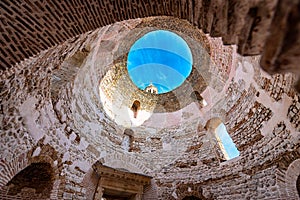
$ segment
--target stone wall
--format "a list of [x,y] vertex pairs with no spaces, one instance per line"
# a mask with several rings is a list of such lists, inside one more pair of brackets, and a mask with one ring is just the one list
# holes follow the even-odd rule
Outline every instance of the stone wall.
[[[191,0],[161,1],[143,1],[139,0],[133,1],[93,1],[87,2],[79,0],[72,2],[50,1],[49,0],[41,2],[37,1],[29,2],[23,0],[15,1],[8,1],[6,0],[1,3],[1,41],[2,46],[1,51],[1,69],[3,70],[10,67],[23,60],[37,54],[43,50],[61,43],[66,40],[95,29],[119,21],[154,16],[171,16],[187,20],[192,24],[208,33],[213,37],[222,37],[225,44],[236,44],[238,47],[238,52],[244,55],[254,55],[263,54],[261,64],[264,69],[270,73],[287,71],[299,74],[299,69],[298,65],[299,37],[298,33],[300,20],[298,12],[299,1],[289,0],[287,4],[285,0],[271,1],[221,1],[195,1]],[[277,23],[281,24],[280,28]]]
[[[298,95],[294,93],[293,98],[289,93],[284,93],[281,100],[277,101],[277,106],[271,94],[259,85],[259,81],[255,81],[251,80],[250,74],[257,75],[253,77],[264,79],[265,76],[273,81],[277,76],[270,77],[256,67],[258,59],[254,58],[242,58],[238,57],[236,61],[236,72],[238,75],[231,81],[226,94],[220,103],[215,104],[216,110],[225,109],[228,115],[223,119],[229,133],[240,151],[240,156],[235,159],[213,165],[213,161],[210,157],[209,168],[206,168],[204,164],[208,159],[207,155],[211,155],[213,153],[203,154],[204,145],[202,145],[196,154],[183,155],[157,175],[157,182],[160,188],[159,193],[162,199],[182,199],[181,192],[188,196],[200,191],[206,199],[250,199],[255,196],[258,199],[284,199],[291,195],[295,195],[295,190],[290,191],[286,185],[282,186],[277,178],[278,176],[277,170],[281,170],[277,165],[283,165],[287,167],[293,160],[299,158],[299,132],[295,129],[295,125],[287,117],[290,112],[289,105],[295,105],[295,99],[298,99]],[[293,75],[286,75],[282,82],[285,83],[284,79],[292,79]],[[197,183],[198,187],[196,192],[190,185],[195,185]],[[184,186],[185,190],[181,191],[177,189]],[[296,184],[296,179],[293,183],[294,188]],[[194,165],[192,161],[196,161],[197,165]],[[247,77],[242,75],[247,72]],[[281,190],[289,192],[282,193]],[[244,82],[240,82],[241,78]]]
[[[295,80],[295,75],[287,74],[281,77],[268,75],[259,69],[259,57],[241,57],[235,53],[235,47],[221,48],[213,49],[220,44],[220,40],[209,40],[213,45],[207,48],[214,57],[215,65],[206,66],[214,76],[201,94],[208,102],[207,106],[201,107],[197,102],[183,103],[177,110],[154,113],[142,126],[132,127],[133,137],[133,150],[129,151],[123,148],[124,132],[127,128],[118,124],[105,113],[99,93],[99,83],[115,61],[113,52],[117,52],[124,41],[124,36],[136,27],[161,18],[146,18],[126,21],[107,26],[72,38],[14,66],[1,72],[0,149],[0,176],[1,198],[20,198],[19,193],[13,197],[7,197],[6,189],[8,182],[22,170],[33,163],[49,163],[54,170],[54,182],[49,199],[83,199],[93,197],[98,177],[93,173],[92,164],[99,162],[111,167],[125,169],[132,172],[154,176],[152,183],[146,190],[145,199],[180,199],[189,194],[208,199],[250,199],[254,197],[261,199],[284,199],[289,196],[290,185],[284,184],[278,180],[279,175],[287,173],[289,165],[300,157],[299,146],[298,109],[299,95],[291,87]],[[212,139],[205,128],[207,121],[215,117],[220,117],[240,151],[240,157],[221,163],[215,148],[210,141]],[[264,79],[277,84],[272,93],[263,86]],[[224,49],[228,52],[229,58],[223,58]],[[211,81],[219,77],[223,77],[220,82]],[[178,24],[182,21],[171,19]],[[276,90],[277,87],[290,89]],[[219,56],[223,64],[218,64]],[[185,97],[183,90],[179,94]],[[67,71],[72,72],[66,77]]]

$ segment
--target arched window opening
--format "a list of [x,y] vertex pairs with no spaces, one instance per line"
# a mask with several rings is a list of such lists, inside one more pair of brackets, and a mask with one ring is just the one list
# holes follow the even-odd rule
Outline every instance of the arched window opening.
[[133,146],[133,135],[134,133],[132,129],[125,129],[124,133],[124,137],[122,142],[122,146],[124,150],[130,152]]
[[140,110],[140,102],[137,100],[136,99],[132,105],[131,110],[133,111],[134,117],[135,118],[137,118],[138,111]]
[[298,190],[298,195],[300,198],[300,175],[299,175],[296,182],[297,192]]
[[227,131],[225,126],[219,118],[214,118],[210,120],[209,120],[206,125],[207,130],[214,136],[213,143],[216,144],[217,150],[217,152],[221,152],[223,154],[221,155],[220,156],[220,160],[229,160],[239,156],[240,154],[233,141]]
[[182,199],[184,200],[202,200],[200,198],[193,196],[187,196]]
[[48,163],[32,163],[32,164],[21,171],[16,175],[7,183],[7,187],[9,188],[8,193],[8,195],[17,195],[22,193],[24,189],[31,191],[33,196],[37,194],[42,198],[49,198],[50,196],[51,191],[53,187],[53,183],[54,179],[53,175],[54,173],[52,168],[50,164]]
[[216,128],[215,132],[218,143],[221,148],[221,149],[224,154],[226,160],[230,160],[231,159],[239,156],[239,152],[236,147],[233,141],[228,133],[224,124],[222,123]]

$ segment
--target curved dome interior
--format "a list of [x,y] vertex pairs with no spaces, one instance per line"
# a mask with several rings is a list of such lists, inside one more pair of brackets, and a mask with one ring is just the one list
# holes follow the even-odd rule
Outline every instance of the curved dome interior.
[[[39,22],[48,16],[56,16],[55,8],[62,10],[61,3],[54,1],[34,4],[25,3],[20,6],[33,12],[19,12],[16,24],[23,20],[22,30],[8,22],[8,16],[16,7],[1,4],[1,11],[4,15],[3,26],[8,26],[2,34],[5,42],[2,48],[1,63],[11,67],[1,67],[0,75],[1,113],[0,161],[0,198],[19,199],[27,195],[34,199],[96,199],[101,197],[148,199],[184,199],[188,198],[213,199],[297,199],[299,194],[300,154],[300,97],[294,87],[297,82],[297,72],[292,55],[286,53],[296,51],[294,47],[285,52],[279,51],[275,59],[270,48],[274,35],[273,31],[265,38],[265,27],[268,23],[272,30],[271,20],[261,13],[270,13],[277,19],[275,12],[282,12],[283,2],[257,5],[244,15],[231,11],[237,20],[243,16],[250,21],[252,15],[262,18],[264,26],[257,21],[251,25],[263,27],[256,32],[245,24],[240,28],[234,29],[228,24],[227,36],[222,30],[216,16],[224,22],[224,18],[219,16],[222,12],[211,13],[227,6],[223,5],[214,6],[189,2],[173,9],[166,1],[163,5],[154,1],[150,6],[155,13],[136,14],[147,7],[135,7],[133,16],[120,17],[117,13],[123,13],[116,9],[114,17],[102,14],[103,19],[87,20],[77,17],[75,13],[60,16],[67,21],[76,21],[73,28],[63,26],[59,23],[38,23],[34,26],[29,25],[37,21],[26,17],[39,13],[42,17],[36,15]],[[159,30],[171,32],[182,39],[189,50],[171,48],[171,52],[181,56],[187,54],[191,69],[184,73],[183,82],[169,91],[158,95],[150,93],[136,87],[130,78],[130,70],[146,63],[139,63],[130,67],[131,50],[135,50],[138,39]],[[44,173],[49,178],[45,181],[39,180],[40,188],[26,183],[24,169]],[[225,130],[239,153],[232,156],[226,155],[227,147],[220,129]],[[19,51],[15,38],[24,38],[22,51],[13,55],[12,50]],[[270,75],[261,69],[261,65],[270,72],[288,69],[290,73]],[[277,60],[281,67],[268,68],[270,60]],[[44,24],[46,28],[34,35],[29,32]],[[293,44],[282,38],[283,49]],[[83,10],[97,8],[91,1],[92,7],[82,5]],[[203,16],[193,10],[203,6]],[[252,37],[242,35],[251,29]],[[233,24],[243,23],[230,18]],[[121,22],[111,23],[112,17]],[[290,17],[294,16],[292,6]],[[233,30],[241,30],[237,35]],[[179,11],[175,15],[172,10]]]

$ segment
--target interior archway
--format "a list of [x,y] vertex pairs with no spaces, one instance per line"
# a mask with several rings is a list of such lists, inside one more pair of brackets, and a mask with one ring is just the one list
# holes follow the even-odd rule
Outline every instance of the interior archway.
[[9,188],[8,193],[8,195],[15,195],[19,194],[25,189],[34,189],[32,190],[31,191],[34,196],[39,194],[42,198],[46,198],[51,196],[50,195],[53,185],[54,177],[54,172],[50,164],[48,163],[33,163],[21,171],[16,175],[7,183],[7,187]]
[[[239,152],[235,144],[227,131],[226,127],[220,118],[212,118],[207,122],[206,127],[208,130],[212,135],[212,142],[214,146],[216,143],[219,148],[217,148],[217,154],[219,154],[221,160],[226,159],[224,160],[229,160],[233,158],[238,157],[240,153]],[[220,155],[221,151],[223,153]]]
[[[233,1],[114,1],[78,1],[74,3],[67,1],[22,1],[18,7],[14,1],[3,0],[0,11],[3,28],[0,61],[0,80],[1,98],[0,104],[1,138],[0,184],[7,184],[8,179],[25,166],[20,154],[29,158],[41,154],[50,155],[49,151],[43,152],[38,148],[31,152],[32,147],[50,145],[58,152],[50,166],[59,167],[55,192],[50,198],[65,199],[85,198],[87,193],[81,181],[91,164],[102,161],[114,169],[126,169],[133,173],[153,174],[157,184],[153,199],[181,199],[187,195],[217,199],[228,198],[245,199],[255,197],[262,199],[287,199],[291,195],[298,196],[297,186],[300,171],[293,164],[285,175],[287,164],[299,158],[299,96],[292,87],[298,77],[288,74],[279,74],[271,76],[259,69],[261,62],[269,73],[292,71],[299,74],[299,1],[293,1]],[[191,74],[185,83],[170,93],[159,95],[134,90],[126,75],[126,57],[131,45],[140,36],[148,32],[162,28],[176,32],[188,42],[195,60]],[[203,128],[207,120],[216,116],[221,119],[238,147],[242,152],[240,157],[227,162],[221,162],[216,158],[213,145],[209,143],[209,130]],[[125,127],[134,130],[134,152],[122,147]],[[145,118],[137,123],[131,108],[135,99],[141,102],[138,119],[145,110]],[[208,106],[202,108],[196,105],[197,99],[189,95],[195,90],[208,102]],[[90,46],[88,56],[78,52]],[[254,57],[243,57],[235,52],[245,55],[263,55]],[[277,170],[284,174],[275,180]],[[283,179],[284,183],[280,189],[278,183]],[[224,46],[222,42],[238,46]],[[99,94],[99,83],[104,95]],[[68,69],[74,69],[73,73],[69,73]]]

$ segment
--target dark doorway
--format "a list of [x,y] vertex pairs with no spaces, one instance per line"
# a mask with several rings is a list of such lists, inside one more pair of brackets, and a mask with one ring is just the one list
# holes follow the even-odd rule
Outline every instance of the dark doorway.
[[114,189],[109,189],[105,188],[104,191],[103,197],[102,198],[106,200],[133,200],[135,196],[135,195],[129,192],[113,190]]

